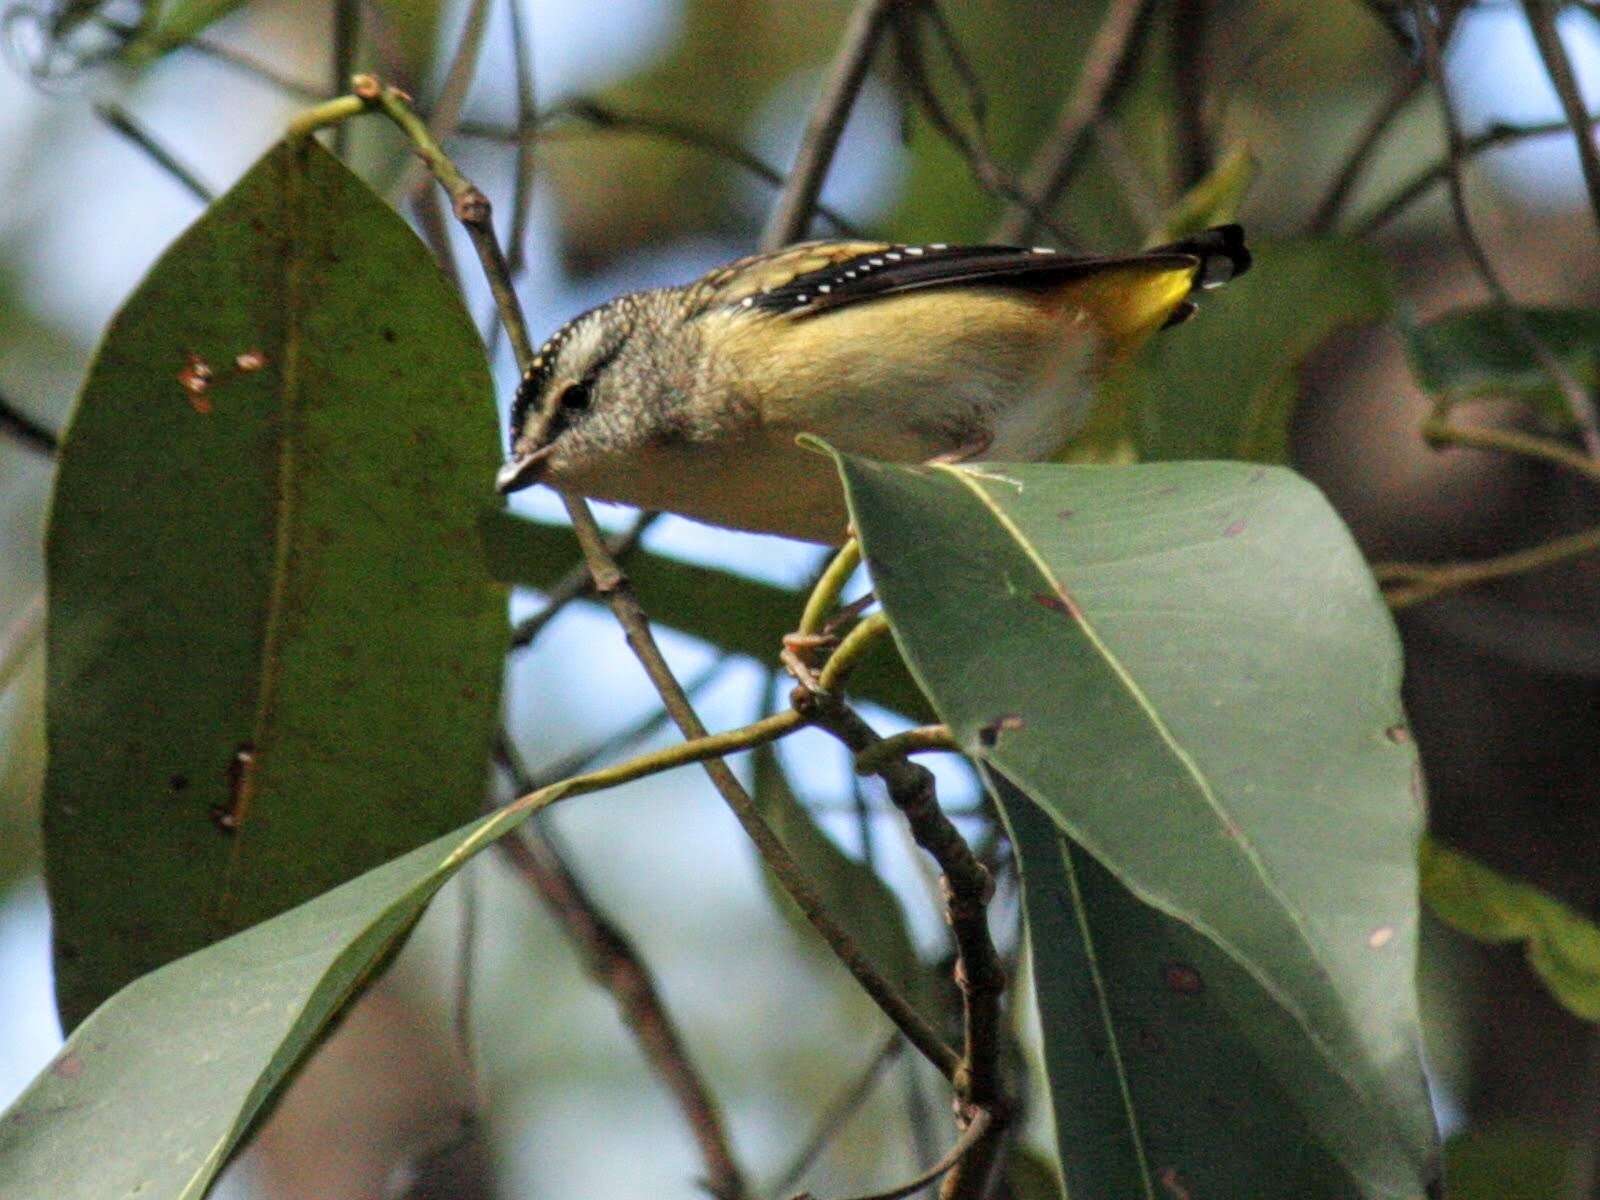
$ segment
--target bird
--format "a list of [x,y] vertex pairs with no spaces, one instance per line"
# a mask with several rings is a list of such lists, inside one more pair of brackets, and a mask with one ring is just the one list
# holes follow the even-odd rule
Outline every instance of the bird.
[[675,513],[714,525],[835,545],[847,536],[846,504],[832,463],[796,440],[809,433],[842,452],[905,464],[1037,461],[1053,458],[1086,423],[1097,381],[1158,331],[1192,316],[1197,294],[1243,275],[1252,261],[1239,225],[1221,225],[1167,245],[1121,255],[1078,255],[1041,247],[816,240],[730,262],[685,285],[622,294],[568,321],[530,358],[510,411],[510,453],[495,482],[503,495],[542,482],[564,492]]

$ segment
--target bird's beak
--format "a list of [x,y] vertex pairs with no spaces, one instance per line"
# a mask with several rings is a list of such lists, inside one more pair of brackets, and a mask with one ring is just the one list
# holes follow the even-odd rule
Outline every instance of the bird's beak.
[[546,461],[555,448],[553,442],[530,451],[514,452],[498,471],[496,477],[496,490],[503,495],[527,488],[538,482]]

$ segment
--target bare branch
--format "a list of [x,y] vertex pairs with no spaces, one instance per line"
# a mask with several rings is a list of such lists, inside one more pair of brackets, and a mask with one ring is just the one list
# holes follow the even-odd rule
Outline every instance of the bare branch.
[[[986,1111],[979,1111],[945,1155],[911,1181],[889,1190],[856,1198],[856,1200],[903,1200],[970,1160],[983,1142],[996,1140],[992,1137],[994,1122],[992,1115]],[[948,1197],[951,1193],[948,1179],[940,1197]],[[811,1200],[810,1194],[803,1194],[795,1200]]]
[[787,182],[767,221],[759,246],[762,251],[775,250],[804,236],[840,139],[894,6],[903,0],[858,0],[828,77],[814,103]]
[[1360,181],[1376,150],[1399,116],[1420,89],[1426,75],[1420,63],[1407,68],[1402,77],[1397,80],[1384,101],[1374,112],[1331,182],[1328,190],[1316,207],[1308,224],[1308,233],[1324,234],[1333,228],[1355,187]]
[[1452,101],[1443,64],[1439,30],[1425,0],[1413,0],[1413,7],[1421,37],[1426,71],[1434,86],[1447,133],[1449,152],[1447,181],[1452,208],[1460,239],[1506,322],[1561,391],[1590,456],[1600,458],[1600,427],[1592,398],[1535,333],[1501,281],[1475,231],[1467,205],[1461,168],[1465,143]]
[[954,1079],[962,1124],[983,1122],[990,1136],[977,1138],[964,1151],[941,1191],[942,1200],[976,1200],[981,1197],[999,1152],[1010,1112],[1001,1077],[1001,1002],[1006,974],[988,928],[987,906],[993,890],[993,878],[937,803],[932,773],[904,757],[889,757],[880,748],[885,741],[835,693],[800,687],[792,695],[797,713],[835,736],[857,756],[857,760],[883,781],[894,804],[904,815],[918,845],[937,862],[943,874],[941,886],[956,948],[955,978],[963,999],[964,1045],[961,1066]]
[[1585,183],[1596,222],[1600,226],[1600,155],[1573,68],[1556,26],[1557,7],[1546,0],[1524,0],[1524,10],[1535,41],[1574,137]]
[[[547,591],[545,604],[513,629],[510,641],[510,649],[525,648],[533,643],[545,627],[573,601],[593,594],[593,582],[586,565],[580,561]],[[629,528],[611,538],[608,548],[612,556],[620,562],[630,556],[645,532],[660,514],[656,513],[640,513]]]
[[203,205],[210,204],[215,194],[185,165],[124,109],[116,104],[96,103],[93,108],[96,116],[145,154],[153,163],[188,192]]
[[[1055,128],[1036,155],[1022,186],[1040,210],[1051,211],[1071,181],[1097,117],[1113,103],[1121,86],[1128,80],[1142,44],[1153,0],[1112,0],[1087,51],[1077,83],[1058,116]],[[1026,210],[1013,204],[997,226],[996,241],[1018,243],[1027,242],[1036,224]]]
[[769,1189],[770,1194],[781,1195],[794,1186],[860,1108],[889,1064],[897,1058],[906,1043],[897,1030],[889,1037],[856,1079],[850,1081],[838,1096],[825,1107],[822,1117],[812,1135]]
[[[553,121],[565,117],[584,122],[597,131],[629,132],[674,142],[716,156],[778,188],[784,185],[785,177],[779,170],[735,142],[718,136],[688,123],[646,114],[626,113],[588,98],[576,98],[549,109],[537,118],[536,131],[525,136],[539,140],[552,140],[570,134],[562,130],[548,128]],[[516,131],[476,122],[463,122],[456,131],[462,136],[509,142],[522,140]],[[814,211],[847,236],[859,236],[849,221],[836,210],[819,202]]]
[[[1448,156],[1420,171],[1400,187],[1352,230],[1353,236],[1366,237],[1387,225],[1439,183],[1448,182],[1451,167]],[[1489,149],[1530,139],[1567,133],[1570,127],[1565,119],[1531,124],[1496,123],[1477,135],[1464,139],[1461,149],[1461,159],[1463,163]],[[1589,121],[1592,129],[1600,116],[1590,116]]]

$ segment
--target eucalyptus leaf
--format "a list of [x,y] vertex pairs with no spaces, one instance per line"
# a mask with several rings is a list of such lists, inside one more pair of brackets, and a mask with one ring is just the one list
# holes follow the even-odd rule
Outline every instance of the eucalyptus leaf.
[[[1187,931],[1217,966],[1198,965],[1200,977],[1228,975],[1216,998],[1245,1030],[1286,1099],[1281,1120],[1312,1132],[1355,1189],[1310,1194],[1415,1197],[1437,1180],[1437,1142],[1420,1060],[1414,968],[1418,913],[1415,849],[1421,828],[1420,771],[1399,709],[1399,644],[1380,596],[1351,538],[1316,489],[1285,470],[1216,462],[1115,468],[1029,464],[910,468],[839,456],[872,579],[910,669],[967,754],[1014,784],[1129,894]],[[1217,1148],[1184,1143],[1158,1163],[1134,1157],[1100,1196],[1135,1178],[1153,1196],[1161,1168],[1186,1175]],[[1242,1121],[1232,1152],[1248,1156],[1261,1132]],[[1074,1103],[1071,1080],[1051,1078],[1059,1116]],[[1067,1117],[1061,1124],[1063,1156],[1078,1154]]]
[[521,823],[531,809],[485,817],[296,908],[174,962],[134,982],[90,1015],[0,1120],[0,1194],[11,1200],[104,1200],[108,1197],[139,1197],[143,1200],[199,1200],[274,1094],[409,931],[437,890],[477,852]]
[[62,444],[49,536],[47,871],[54,918],[57,994],[68,1027],[128,981],[172,959],[289,908],[460,824],[480,806],[505,641],[504,591],[488,579],[475,525],[499,457],[491,387],[480,342],[455,292],[401,218],[328,154],[311,142],[273,149],[165,253],[111,324]]
[[[1416,381],[1446,408],[1458,402],[1485,397],[1504,397],[1527,401],[1561,428],[1572,427],[1572,414],[1562,393],[1526,342],[1499,308],[1489,306],[1456,310],[1423,324],[1403,322],[1401,328]],[[1589,390],[1600,384],[1600,309],[1526,308],[1519,310],[1531,333]]]
[[1567,905],[1534,886],[1509,877],[1430,838],[1425,840],[1420,851],[1422,896],[1431,910],[1447,924],[1470,937],[1489,944],[1524,942],[1529,964],[1560,1004],[1584,1020],[1600,1021],[1600,928]]

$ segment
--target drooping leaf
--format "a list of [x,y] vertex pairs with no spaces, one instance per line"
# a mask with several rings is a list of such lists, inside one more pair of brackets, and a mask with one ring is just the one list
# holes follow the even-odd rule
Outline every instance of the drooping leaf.
[[[756,581],[729,571],[688,563],[639,549],[627,559],[626,570],[652,620],[728,651],[775,664],[784,635],[795,630],[806,599],[802,592]],[[536,522],[496,508],[482,515],[482,534],[493,577],[503,582],[543,589],[551,587],[579,560],[573,535],[566,527]],[[928,713],[926,701],[895,655],[869,656],[852,678],[853,692],[916,719]]]
[[174,962],[134,982],[90,1015],[0,1121],[0,1194],[11,1200],[94,1200],[130,1196],[159,1200],[199,1200],[274,1093],[407,933],[437,890],[474,854],[521,823],[531,809],[485,817],[285,913]]
[[[1533,351],[1499,309],[1487,306],[1459,309],[1425,323],[1401,323],[1406,347],[1417,382],[1446,408],[1460,401],[1492,396],[1519,399],[1534,405],[1563,429],[1572,425],[1572,414],[1557,384],[1539,364]],[[1600,309],[1527,308],[1520,311],[1531,332],[1588,389],[1600,386]]]
[[1377,251],[1359,243],[1328,238],[1251,245],[1256,264],[1247,275],[1202,299],[1199,313],[1184,325],[1157,335],[1134,364],[1109,382],[1106,403],[1128,404],[1142,458],[1153,460],[1227,458],[1279,463],[1286,459],[1289,422],[1300,390],[1298,372],[1305,358],[1337,330],[1388,316],[1393,303],[1385,265]]
[[47,867],[55,921],[58,999],[69,1027],[136,975],[310,898],[459,824],[479,806],[505,637],[504,592],[487,578],[475,525],[498,454],[490,386],[478,338],[454,293],[404,222],[326,152],[312,144],[274,149],[164,255],[115,320],[99,353],[62,448],[49,540],[49,763],[46,800]]
[[[1217,462],[1120,468],[1031,465],[960,469],[899,467],[840,457],[871,575],[910,668],[967,753],[1010,780],[1137,899],[1192,932],[1250,986],[1218,991],[1299,1114],[1283,1114],[1313,1131],[1362,1197],[1418,1196],[1435,1174],[1435,1132],[1420,1063],[1413,977],[1417,922],[1415,847],[1421,824],[1416,753],[1401,729],[1398,645],[1384,605],[1350,537],[1315,489],[1286,471]],[[1184,1172],[1215,1149],[1189,1145],[1154,1167]],[[1056,1105],[1072,1103],[1071,1082],[1061,1081]]]
[[1524,942],[1528,963],[1559,1003],[1584,1020],[1600,1021],[1600,927],[1537,887],[1509,877],[1430,838],[1423,842],[1420,854],[1422,896],[1434,913],[1450,926],[1471,937],[1490,944]]
[[[871,867],[843,852],[791,790],[773,745],[755,750],[752,797],[767,822],[818,887],[826,909],[837,917],[870,959],[896,988],[928,1016],[933,1017],[933,971],[920,962],[898,898]],[[818,946],[819,953],[834,961],[807,920],[768,871],[762,871],[775,902],[806,945]]]

